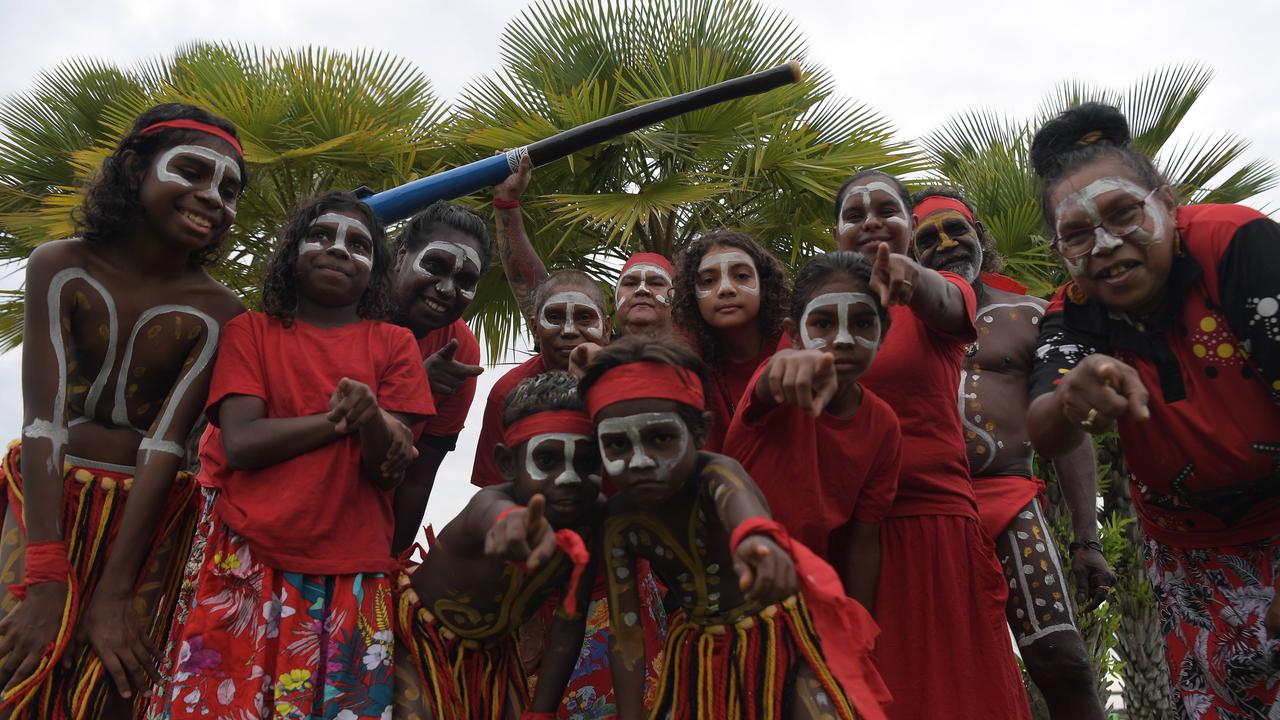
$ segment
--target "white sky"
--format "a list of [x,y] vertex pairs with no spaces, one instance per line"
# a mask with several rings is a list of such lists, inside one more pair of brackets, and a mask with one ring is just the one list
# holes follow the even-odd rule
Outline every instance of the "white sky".
[[[1230,131],[1253,141],[1252,154],[1280,163],[1280,94],[1276,93],[1274,35],[1280,24],[1280,2],[1249,0],[1214,6],[1192,1],[953,2],[934,0],[871,3],[846,0],[771,0],[767,5],[783,7],[810,40],[810,61],[830,67],[841,93],[869,104],[893,120],[905,140],[923,135],[960,110],[986,107],[1023,119],[1036,111],[1043,96],[1061,80],[1075,79],[1122,88],[1148,72],[1167,64],[1199,61],[1215,69],[1218,75],[1183,125],[1193,134]],[[58,0],[42,3],[25,0],[0,0],[0,98],[29,88],[40,71],[77,56],[92,56],[126,64],[171,53],[178,45],[197,40],[218,40],[272,47],[318,45],[342,49],[375,48],[403,56],[420,66],[443,98],[452,98],[470,80],[498,69],[500,29],[529,3],[476,0],[456,4],[439,0],[366,0],[356,3],[327,0],[221,0],[215,3],[186,0]],[[466,431],[441,471],[427,519],[440,528],[465,502],[480,413],[489,389],[506,367],[483,373]],[[0,409],[0,439],[17,437],[21,425],[20,352],[0,356],[0,396],[9,399]],[[1273,190],[1249,204],[1270,210],[1280,209],[1280,191]],[[16,287],[16,277],[0,283],[1,287]]]

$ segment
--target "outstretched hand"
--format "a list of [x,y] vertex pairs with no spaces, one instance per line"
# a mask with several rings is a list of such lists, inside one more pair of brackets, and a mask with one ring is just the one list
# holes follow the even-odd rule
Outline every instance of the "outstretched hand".
[[568,372],[577,378],[581,378],[585,372],[585,368],[595,356],[602,348],[599,344],[588,342],[584,342],[573,348],[570,354]]
[[530,500],[527,507],[509,512],[493,525],[487,533],[485,541],[485,552],[487,556],[512,562],[524,563],[526,569],[532,571],[551,558],[556,549],[555,532],[545,517],[545,498],[540,494],[536,494]]
[[425,360],[424,365],[433,396],[437,401],[452,396],[465,381],[484,372],[483,367],[459,362],[453,359],[458,347],[458,339],[453,339]]
[[763,381],[767,381],[770,394],[776,403],[793,405],[816,418],[821,414],[838,389],[838,380],[834,367],[834,358],[831,354],[815,349],[803,350],[781,350],[769,361]]
[[335,425],[335,430],[339,433],[355,432],[378,415],[379,409],[375,395],[369,387],[361,382],[344,377],[338,383],[330,399],[330,409],[326,418]]
[[[493,187],[493,194],[495,199],[508,200],[519,200],[526,189],[531,179],[532,163],[527,154],[521,158],[518,170],[510,175],[502,182]],[[505,151],[494,153],[498,155],[504,155]]]
[[1127,414],[1142,422],[1150,418],[1149,394],[1136,370],[1131,366],[1112,357],[1095,353],[1085,358],[1063,377],[1055,392],[1060,399],[1063,413],[1069,422],[1093,434],[1108,432],[1119,418]]
[[733,562],[735,571],[739,579],[739,585],[748,600],[761,605],[770,605],[781,601],[797,593],[799,588],[795,567],[791,557],[768,537],[762,534],[752,534],[744,538],[735,551]]
[[877,248],[871,275],[870,289],[878,294],[881,305],[886,308],[895,305],[908,305],[913,297],[920,275],[920,267],[916,262],[907,256],[892,253],[888,244],[882,241]]

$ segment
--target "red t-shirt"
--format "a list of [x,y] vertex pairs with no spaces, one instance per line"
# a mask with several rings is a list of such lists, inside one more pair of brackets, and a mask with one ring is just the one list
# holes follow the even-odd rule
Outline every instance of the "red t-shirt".
[[[380,490],[362,474],[358,432],[275,465],[251,471],[227,471],[214,509],[225,524],[246,539],[257,556],[270,567],[293,572],[330,575],[388,571],[390,564],[393,492]],[[376,321],[363,321],[343,327],[321,328],[297,320],[288,328],[258,312],[246,312],[225,325],[206,410],[212,424],[219,424],[218,404],[229,395],[248,395],[264,399],[267,418],[293,418],[328,412],[332,391],[344,376],[363,383],[372,389],[382,410],[424,417],[434,412],[429,385],[411,333],[407,329]]]
[[[436,404],[436,414],[427,419],[422,435],[426,436],[455,439],[462,430],[476,391],[476,377],[466,379],[451,396],[439,400]],[[432,331],[417,341],[422,360],[444,347],[450,340],[457,339],[459,344],[453,357],[457,362],[479,366],[481,359],[481,350],[477,338],[461,318],[450,324]]]
[[709,368],[708,381],[707,409],[712,413],[713,418],[704,449],[713,452],[722,452],[726,434],[737,411],[743,400],[743,396],[757,370],[773,356],[779,346],[766,343],[762,346],[760,355],[755,359],[744,362],[727,362],[721,367]]
[[838,568],[844,565],[839,540],[831,535],[851,522],[879,523],[890,510],[897,488],[901,457],[899,421],[891,408],[880,398],[864,388],[862,402],[852,417],[840,418],[825,412],[817,419],[789,404],[762,407],[752,390],[765,369],[762,365],[752,377],[725,439],[723,453],[739,461],[767,498],[773,518],[781,523],[793,537]]
[[1252,543],[1280,534],[1280,226],[1251,208],[1235,205],[1197,205],[1177,208],[1178,231],[1185,253],[1174,258],[1165,289],[1171,301],[1165,312],[1136,325],[1113,315],[1096,301],[1073,302],[1060,289],[1043,317],[1031,383],[1032,397],[1053,391],[1063,375],[1089,354],[1105,353],[1134,367],[1149,394],[1150,419],[1141,423],[1125,415],[1117,424],[1133,501],[1145,534],[1161,542],[1180,547],[1209,547]]
[[503,425],[502,421],[507,395],[521,382],[546,371],[542,355],[537,354],[504,374],[493,386],[488,396],[484,411],[481,430],[475,453],[471,482],[478,487],[484,487],[504,482],[493,458],[493,448],[503,439]]
[[204,488],[217,489],[223,485],[228,474],[220,430],[210,422],[206,427],[199,441],[198,448],[199,469],[196,479],[199,485]]
[[890,307],[891,326],[871,367],[860,379],[863,385],[884,399],[897,414],[901,426],[903,459],[896,498],[889,516],[962,515],[978,520],[957,398],[965,347],[977,337],[972,321],[976,310],[976,298],[971,286],[953,273],[941,272],[942,277],[962,291],[970,324],[961,336],[946,335],[931,329],[906,306]]

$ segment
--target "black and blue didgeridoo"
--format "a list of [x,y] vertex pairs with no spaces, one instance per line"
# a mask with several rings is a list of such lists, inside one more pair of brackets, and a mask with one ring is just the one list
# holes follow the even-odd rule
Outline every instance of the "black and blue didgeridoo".
[[575,127],[529,145],[410,182],[369,196],[364,200],[386,225],[402,220],[437,200],[456,198],[499,183],[518,169],[522,157],[527,155],[535,166],[541,166],[608,139],[696,110],[730,100],[760,93],[801,80],[801,69],[797,62],[791,61],[770,69],[672,97],[656,101]]

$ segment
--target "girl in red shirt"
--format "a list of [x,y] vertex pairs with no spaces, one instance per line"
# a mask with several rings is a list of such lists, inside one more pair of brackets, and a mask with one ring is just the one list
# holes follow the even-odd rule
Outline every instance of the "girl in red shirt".
[[269,267],[263,295],[264,312],[247,312],[226,325],[206,409],[210,422],[220,429],[228,469],[219,476],[216,520],[206,544],[193,603],[180,635],[174,677],[160,701],[171,718],[282,717],[389,718],[393,687],[391,601],[392,493],[415,453],[409,425],[435,412],[426,378],[411,331],[380,321],[388,313],[390,257],[379,221],[368,207],[346,193],[331,193],[314,200],[294,216]]
[[705,446],[707,451],[720,452],[731,420],[754,372],[777,348],[790,298],[790,282],[784,267],[765,249],[746,234],[727,230],[717,230],[692,241],[676,259],[675,300],[672,312],[675,325],[687,335],[708,366],[711,389],[707,402],[713,421]]

